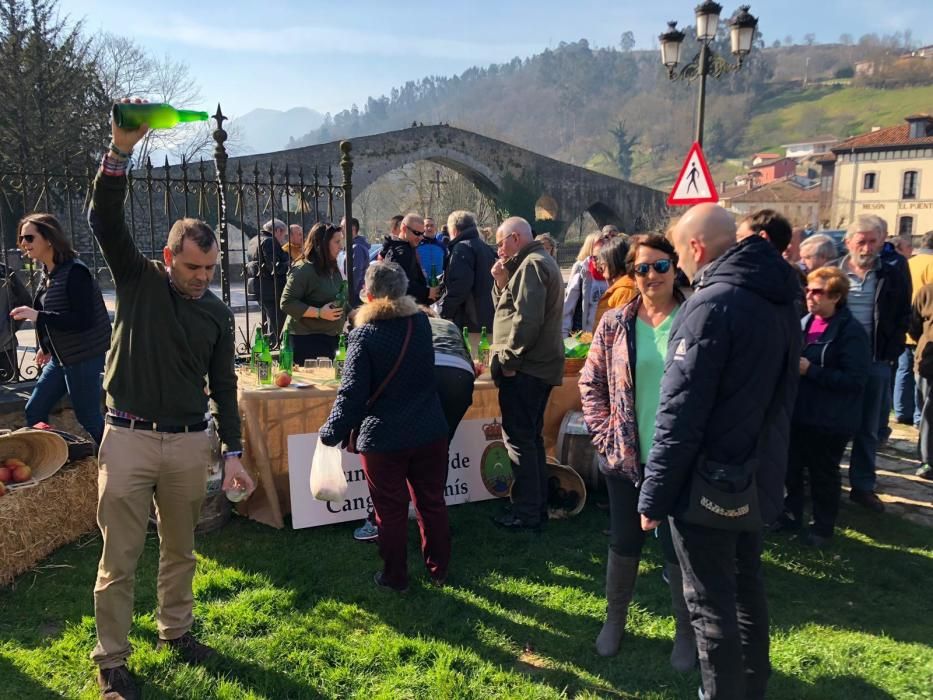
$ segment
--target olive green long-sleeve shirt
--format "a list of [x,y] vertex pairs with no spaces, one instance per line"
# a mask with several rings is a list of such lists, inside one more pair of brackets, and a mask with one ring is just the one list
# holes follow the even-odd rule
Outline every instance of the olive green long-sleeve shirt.
[[241,435],[234,364],[234,320],[231,310],[209,290],[199,299],[185,298],[172,287],[164,264],[147,259],[136,247],[125,221],[123,206],[126,196],[126,178],[99,173],[95,179],[88,219],[113,276],[117,297],[111,347],[108,356],[104,383],[108,407],[165,425],[191,425],[203,420],[209,405],[216,420],[223,450],[241,450]]

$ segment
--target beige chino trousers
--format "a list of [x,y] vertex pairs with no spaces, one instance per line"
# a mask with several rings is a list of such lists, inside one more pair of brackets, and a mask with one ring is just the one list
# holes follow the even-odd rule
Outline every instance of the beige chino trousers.
[[189,631],[193,623],[194,530],[205,494],[208,465],[211,458],[210,438],[207,432],[170,434],[138,430],[107,424],[99,452],[98,502],[97,521],[104,540],[94,593],[97,643],[91,657],[102,670],[123,665],[131,652],[128,636],[133,617],[135,576],[138,560],[145,543],[151,503],[155,496],[160,544],[160,554],[157,587],[158,607],[156,614],[159,638],[174,639]]

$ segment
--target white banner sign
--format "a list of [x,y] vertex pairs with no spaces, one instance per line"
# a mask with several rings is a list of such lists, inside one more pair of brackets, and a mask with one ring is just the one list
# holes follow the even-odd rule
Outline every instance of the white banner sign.
[[[511,465],[501,437],[501,425],[495,420],[470,420],[461,422],[449,449],[448,477],[445,495],[447,504],[452,505],[507,496],[512,482]],[[288,436],[288,457],[292,520],[293,528],[297,529],[364,519],[372,505],[359,455],[342,452],[343,468],[349,484],[345,501],[341,503],[318,501],[311,496],[309,484],[311,463],[318,436],[317,432]]]

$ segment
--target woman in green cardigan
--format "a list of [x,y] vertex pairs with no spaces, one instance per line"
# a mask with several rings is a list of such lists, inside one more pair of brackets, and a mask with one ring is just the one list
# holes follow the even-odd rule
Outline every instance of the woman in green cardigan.
[[341,288],[342,278],[337,265],[337,256],[342,248],[341,229],[330,224],[316,223],[310,230],[304,246],[302,259],[292,267],[281,297],[281,308],[288,316],[283,332],[289,332],[293,344],[295,364],[302,365],[307,358],[326,357],[333,359],[337,349],[339,336],[345,325],[344,308],[335,303]]

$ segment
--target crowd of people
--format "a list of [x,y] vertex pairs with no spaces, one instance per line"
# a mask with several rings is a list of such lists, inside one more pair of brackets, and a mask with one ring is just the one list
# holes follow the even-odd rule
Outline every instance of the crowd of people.
[[[556,259],[556,242],[519,217],[508,218],[495,230],[495,247],[485,242],[473,213],[455,210],[439,233],[434,220],[412,212],[394,217],[375,261],[357,219],[302,229],[273,218],[250,243],[249,291],[262,306],[264,332],[274,339],[288,331],[296,360],[336,354],[338,337],[350,328],[340,388],[320,435],[323,443],[359,453],[374,507],[362,539],[377,539],[383,566],[374,576],[375,585],[398,594],[408,590],[407,524],[411,502],[427,574],[435,586],[447,585],[453,550],[445,497],[449,444],[472,401],[475,378],[488,369],[497,388],[503,439],[514,477],[510,504],[492,520],[508,532],[541,533],[548,521],[548,470],[542,432],[548,397],[564,380],[564,339],[578,330],[594,334],[579,382],[583,414],[608,494],[610,527],[606,565],[606,615],[594,648],[603,657],[619,654],[647,533],[657,529],[676,626],[670,664],[680,672],[701,668],[701,699],[764,698],[770,673],[768,616],[761,561],[765,532],[794,532],[809,546],[830,547],[839,515],[842,455],[850,441],[849,500],[876,513],[885,508],[875,489],[877,446],[887,438],[889,414],[920,427],[918,475],[930,479],[933,444],[933,231],[915,252],[905,240],[888,241],[882,218],[858,216],[847,229],[842,252],[827,235],[805,237],[774,210],[758,211],[740,221],[717,204],[691,207],[663,233],[626,234],[611,226],[588,236],[566,282]],[[94,593],[97,645],[92,654],[104,698],[138,698],[138,684],[127,667],[135,574],[154,497],[160,535],[158,645],[172,647],[187,663],[200,664],[214,652],[193,636],[194,531],[203,498],[210,451],[205,414],[211,412],[221,438],[226,489],[254,483],[242,464],[232,312],[208,289],[218,260],[217,238],[205,222],[185,218],[171,226],[161,262],[148,260],[132,241],[123,212],[129,157],[147,129],[126,130],[115,125],[90,197],[89,222],[114,278],[118,302],[112,331],[100,290],[52,216],[33,213],[18,224],[18,245],[46,273],[34,299],[11,310],[11,318],[36,324],[42,373],[26,411],[29,424],[46,420],[52,405],[67,391],[81,423],[99,446],[99,524],[104,540]],[[346,225],[351,226],[353,289],[343,297],[342,247]],[[470,336],[489,329],[493,338],[489,358],[474,358]],[[102,371],[107,411],[99,407]]]

